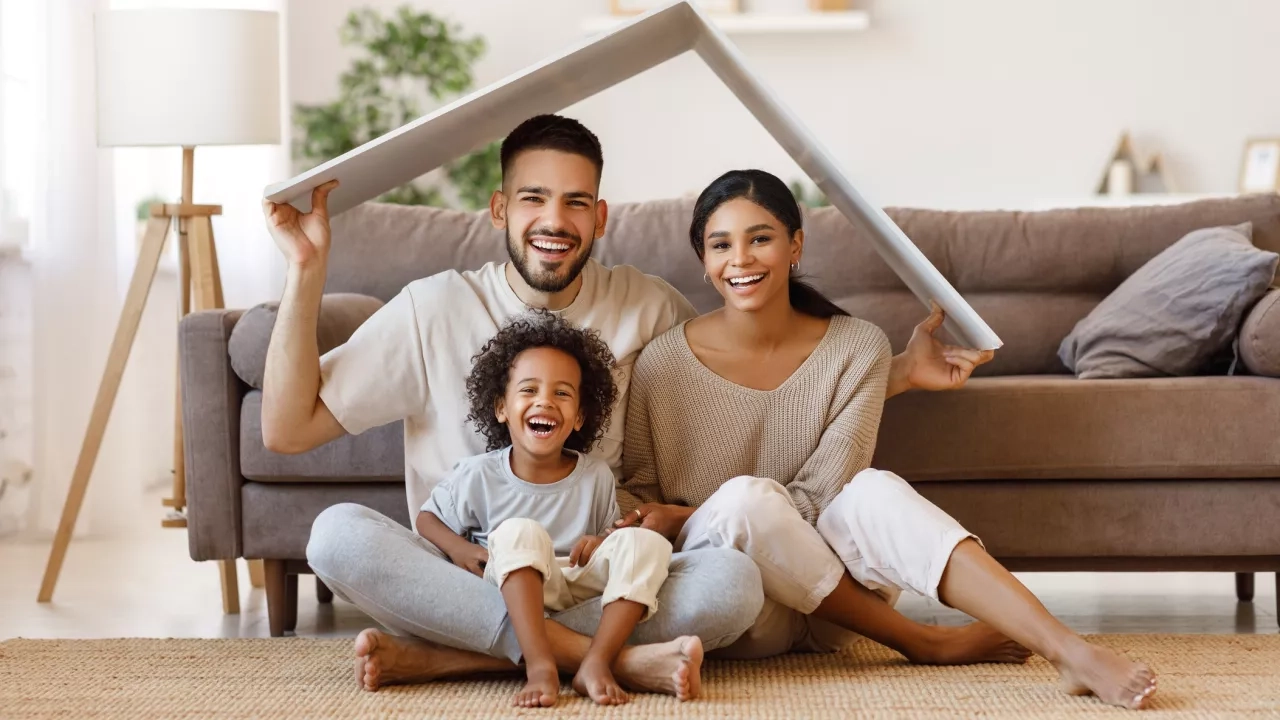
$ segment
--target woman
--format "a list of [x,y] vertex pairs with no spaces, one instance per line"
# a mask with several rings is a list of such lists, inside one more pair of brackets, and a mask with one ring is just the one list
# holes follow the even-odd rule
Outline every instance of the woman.
[[[930,661],[930,629],[903,618],[890,604],[903,589],[930,596],[977,618],[973,632],[998,631],[1054,663],[1067,693],[1094,693],[1109,704],[1141,708],[1156,688],[1152,671],[1109,650],[1089,644],[1061,624],[961,526],[892,473],[868,469],[889,381],[890,345],[878,327],[852,317],[796,278],[804,244],[800,210],[784,182],[764,171],[730,171],[711,184],[697,200],[689,237],[710,282],[724,298],[724,307],[676,327],[650,344],[637,362],[632,380],[620,501],[624,515],[619,524],[638,524],[662,532],[681,550],[731,546],[753,557],[761,571],[767,601],[755,629],[726,652],[741,658],[795,650],[835,650],[859,633],[897,649],[912,659]],[[991,645],[988,660],[1022,661],[1026,652],[1008,642]]]

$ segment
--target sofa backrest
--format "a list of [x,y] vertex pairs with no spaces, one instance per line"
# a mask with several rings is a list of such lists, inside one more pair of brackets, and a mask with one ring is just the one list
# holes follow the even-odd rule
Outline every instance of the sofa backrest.
[[[891,208],[885,211],[1006,343],[992,362],[978,369],[980,375],[1066,373],[1056,355],[1059,343],[1096,304],[1143,264],[1195,228],[1253,222],[1254,245],[1280,253],[1280,195],[1258,195],[1238,198],[1206,200],[1172,206],[1067,209],[1036,212],[960,212]],[[364,204],[335,218],[327,292],[360,292],[388,299],[411,281],[446,269],[466,269],[506,258],[503,235],[491,227],[487,212],[470,213],[432,208]],[[896,351],[901,349],[926,311],[859,232],[833,207],[806,211],[806,243],[801,272],[820,290],[852,314],[882,326]],[[612,205],[606,235],[598,241],[593,255],[605,265],[629,264],[667,279],[703,313],[719,305],[719,296],[702,279],[702,270],[687,240],[693,202],[692,198]]]

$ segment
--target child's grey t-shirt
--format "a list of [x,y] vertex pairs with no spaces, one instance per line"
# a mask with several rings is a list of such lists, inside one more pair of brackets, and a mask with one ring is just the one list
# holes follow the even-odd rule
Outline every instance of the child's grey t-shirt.
[[420,510],[433,513],[454,532],[487,548],[487,535],[503,521],[512,518],[525,518],[539,522],[547,531],[553,542],[557,556],[567,556],[583,535],[602,535],[619,517],[615,491],[615,477],[608,464],[597,458],[567,450],[577,456],[577,465],[566,478],[551,484],[533,484],[516,477],[510,466],[511,447],[462,459],[433,490]]

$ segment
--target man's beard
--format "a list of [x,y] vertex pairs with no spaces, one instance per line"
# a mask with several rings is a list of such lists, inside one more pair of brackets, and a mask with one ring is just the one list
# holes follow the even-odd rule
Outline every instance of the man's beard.
[[[565,230],[555,231],[544,229],[529,229],[522,240],[517,241],[507,227],[507,247],[510,259],[525,283],[534,290],[546,293],[553,293],[562,291],[575,281],[590,258],[594,243],[590,243],[583,253],[581,240],[577,235]],[[543,261],[531,258],[528,246],[528,237],[535,235],[560,238],[574,242],[579,254],[553,264],[555,266],[547,269]]]

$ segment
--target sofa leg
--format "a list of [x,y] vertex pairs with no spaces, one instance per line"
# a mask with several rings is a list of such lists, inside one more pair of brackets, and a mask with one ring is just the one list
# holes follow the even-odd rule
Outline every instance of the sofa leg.
[[1254,573],[1235,573],[1236,594],[1239,602],[1252,602],[1255,592],[1255,578]]
[[[272,559],[265,559],[264,564],[265,583],[267,594],[268,614],[270,633],[271,637],[280,637],[284,634],[288,620],[288,611],[289,601],[288,582],[289,578],[284,560]],[[296,592],[294,606],[296,609]]]
[[299,578],[297,574],[286,574],[286,604],[285,631],[292,631],[296,630],[298,603],[298,586]]
[[324,604],[332,603],[334,595],[331,589],[317,576],[315,579],[316,595],[319,603]]

